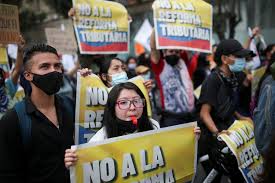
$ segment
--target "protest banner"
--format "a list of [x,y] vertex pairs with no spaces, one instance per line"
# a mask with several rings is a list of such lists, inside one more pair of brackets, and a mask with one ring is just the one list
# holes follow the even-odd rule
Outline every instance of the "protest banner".
[[4,47],[0,47],[0,65],[8,64],[8,60],[7,49]]
[[259,174],[261,174],[263,169],[263,160],[261,156],[256,147],[254,133],[254,129],[253,124],[247,121],[235,121],[228,130],[230,133],[230,135],[225,134],[221,134],[220,136],[230,149],[232,151],[236,158],[238,163],[239,169],[241,172],[247,183],[254,183],[257,179]]
[[204,1],[202,0],[156,0],[153,4],[154,20],[156,43],[157,49],[181,49],[195,51],[205,52],[210,53],[212,49],[212,6]]
[[89,76],[85,77],[81,77],[79,73],[77,75],[77,81],[76,108],[75,119],[76,117],[75,138],[75,143],[80,144],[88,142],[91,137],[102,127],[102,122],[103,118],[104,108],[108,98],[108,92],[107,88],[103,83],[99,77],[93,74]]
[[76,9],[76,16],[74,20],[74,26],[79,48],[81,54],[103,54],[124,53],[128,53],[129,40],[130,38],[129,33],[129,29],[128,14],[126,8],[122,5],[116,2],[107,1],[103,0],[73,0],[73,4]]
[[251,72],[253,79],[251,85],[252,85],[251,88],[252,91],[251,96],[254,97],[259,83],[260,81],[260,80],[264,74],[266,69],[266,67],[264,66],[256,70],[252,70]]
[[[75,130],[75,144],[82,144],[88,142],[91,137],[102,127],[103,115],[106,102],[108,98],[108,94],[111,89],[106,87],[99,77],[93,74],[89,76],[85,77],[81,77],[78,72],[77,79],[76,109],[75,118],[76,123]],[[150,101],[148,93],[143,83],[143,78],[139,76],[131,79],[129,82],[132,82],[138,86],[145,96],[148,113],[148,116],[152,116],[152,113]]]
[[95,183],[106,182],[129,183],[143,183],[148,182],[152,183],[161,182],[165,183],[180,182],[182,183],[191,181],[196,169],[197,141],[193,130],[197,123],[188,123],[171,127],[132,134],[108,139],[103,141],[90,143],[71,147],[76,150],[78,158],[76,165],[70,168],[71,180],[72,183],[87,183],[91,182]]
[[72,54],[77,52],[77,44],[75,38],[75,34],[74,36],[73,30],[67,29],[63,30],[56,28],[45,28],[45,32],[47,40],[47,44],[52,46],[56,48],[58,52],[58,53],[65,54]]
[[18,10],[17,6],[10,5],[4,4],[0,4],[0,43],[6,44],[11,43],[18,43],[18,38],[20,34],[19,19]]

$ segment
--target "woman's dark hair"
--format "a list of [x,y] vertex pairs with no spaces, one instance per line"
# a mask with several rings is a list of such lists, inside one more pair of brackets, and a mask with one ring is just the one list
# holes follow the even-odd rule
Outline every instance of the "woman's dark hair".
[[265,56],[268,52],[271,52],[273,48],[275,45],[275,44],[269,44],[264,51]]
[[143,65],[148,67],[151,68],[151,64],[150,55],[146,53],[142,53],[144,54],[139,55],[137,59],[138,59],[138,65]]
[[[143,94],[139,88],[134,84],[129,82],[125,82],[127,83],[122,83],[117,85],[113,87],[108,96],[107,104],[106,104],[104,112],[103,123],[106,129],[108,138],[116,137],[120,134],[118,129],[117,118],[115,114],[115,108],[117,100],[122,90],[125,89],[130,90],[134,90],[142,99],[146,99],[145,98]],[[141,121],[138,124],[138,131],[146,131],[154,129],[148,117],[146,104],[145,104],[141,118],[137,121]]]
[[255,107],[257,106],[260,93],[261,87],[261,86],[263,82],[271,73],[270,69],[271,65],[275,62],[275,53],[273,53],[271,57],[271,60],[269,62],[264,74],[261,78],[257,87],[255,94]]
[[123,63],[125,62],[120,59],[116,57],[116,58],[104,60],[105,61],[101,62],[99,68],[100,66],[99,71],[99,75],[104,84],[107,86],[107,81],[102,79],[102,75],[105,74],[107,74],[111,64],[112,60],[118,60],[122,62]]
[[221,53],[216,51],[214,55],[214,60],[218,67],[222,65],[222,57],[221,59],[222,55]]
[[127,58],[126,63],[128,65],[130,60],[132,59],[135,60],[136,63],[138,63],[138,61],[136,57],[131,56]]

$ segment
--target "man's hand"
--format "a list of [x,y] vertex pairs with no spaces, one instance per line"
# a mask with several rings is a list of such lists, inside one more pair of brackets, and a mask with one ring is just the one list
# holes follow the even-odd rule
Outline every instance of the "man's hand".
[[82,68],[84,69],[79,70],[81,76],[84,77],[85,77],[92,74],[92,70],[87,68]]
[[23,51],[23,50],[25,46],[25,42],[26,44],[25,40],[21,34],[18,36],[18,51]]
[[68,12],[68,16],[72,18],[76,15],[76,9],[75,8],[71,8]]

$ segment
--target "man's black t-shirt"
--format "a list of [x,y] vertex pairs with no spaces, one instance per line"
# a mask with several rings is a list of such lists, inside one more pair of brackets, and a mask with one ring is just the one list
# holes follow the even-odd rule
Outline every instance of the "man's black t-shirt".
[[221,77],[218,69],[214,69],[205,81],[204,81],[202,85],[201,94],[199,100],[199,105],[205,104],[209,104],[211,107],[211,114],[210,114],[215,124],[219,130],[219,131],[227,129],[232,123],[234,120],[234,113],[236,110],[237,105],[236,96],[236,91],[234,91],[228,83]]
[[57,116],[59,124],[59,129],[43,114],[37,109],[29,98],[25,98],[26,110],[27,114],[29,115],[32,121],[31,132],[31,138],[27,145],[24,145],[22,140],[18,117],[16,111],[13,109],[7,112],[0,121],[0,182],[11,183],[65,183],[69,182],[69,173],[64,164],[64,159],[65,149],[69,148],[73,144],[74,122],[74,115],[68,115],[69,111],[67,111],[62,98],[56,96],[55,104]]

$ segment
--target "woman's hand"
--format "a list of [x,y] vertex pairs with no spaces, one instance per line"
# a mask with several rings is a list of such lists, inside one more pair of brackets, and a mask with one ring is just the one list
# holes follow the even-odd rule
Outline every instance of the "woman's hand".
[[68,16],[70,17],[74,17],[76,14],[76,9],[75,8],[71,8],[68,12]]
[[153,81],[151,80],[146,80],[148,81],[144,81],[144,83],[143,83],[146,88],[149,94],[151,92],[153,85]]
[[66,149],[65,153],[64,164],[65,162],[65,166],[68,170],[70,167],[75,165],[78,159],[76,154],[75,150],[70,149]]
[[85,77],[92,74],[92,70],[87,68],[82,68],[84,69],[79,70],[81,76],[84,77]]
[[199,139],[200,137],[201,132],[200,127],[195,127],[193,131],[197,138]]

